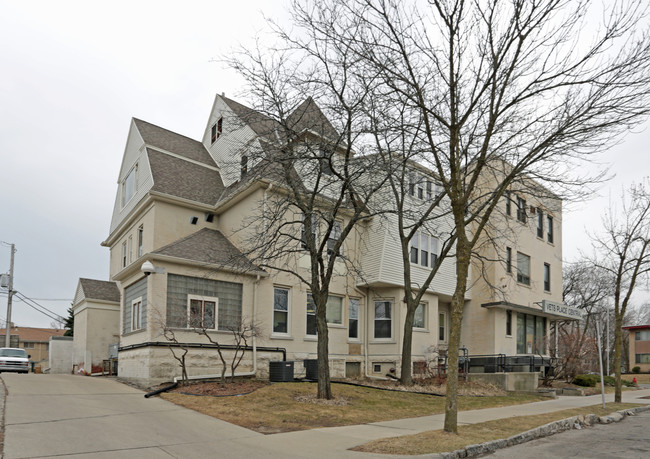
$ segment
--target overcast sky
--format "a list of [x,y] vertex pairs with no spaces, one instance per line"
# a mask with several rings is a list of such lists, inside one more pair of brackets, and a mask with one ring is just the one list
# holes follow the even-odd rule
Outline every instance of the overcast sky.
[[[216,92],[237,98],[243,82],[232,72],[213,60],[241,43],[249,43],[264,27],[264,15],[286,21],[285,0],[224,2],[220,1],[127,1],[95,2],[0,0],[0,241],[16,244],[14,289],[64,317],[74,295],[79,276],[108,280],[108,249],[99,245],[108,235],[119,170],[131,117],[136,117],[195,139],[200,139]],[[600,217],[610,200],[618,201],[622,185],[648,176],[650,131],[645,125],[617,147],[602,153],[602,162],[610,165],[617,178],[602,186],[599,198],[568,208],[564,215],[564,257],[569,260],[575,259],[579,249],[588,250],[585,228],[597,231]],[[20,326],[48,327],[53,320],[16,300],[11,319]],[[7,245],[0,243],[0,273],[9,271],[9,250]],[[6,317],[6,295],[0,294],[0,321]]]

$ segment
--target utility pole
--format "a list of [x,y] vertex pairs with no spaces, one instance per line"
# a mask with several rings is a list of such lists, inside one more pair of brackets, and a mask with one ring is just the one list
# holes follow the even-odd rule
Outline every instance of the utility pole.
[[11,256],[10,254],[10,270],[9,274],[8,295],[7,307],[6,322],[6,326],[5,347],[10,347],[11,318],[12,301],[12,297],[14,293],[13,288],[13,281],[14,261],[15,245],[10,243]]
[[610,340],[609,309],[606,309],[606,364],[607,374],[609,377],[610,373]]

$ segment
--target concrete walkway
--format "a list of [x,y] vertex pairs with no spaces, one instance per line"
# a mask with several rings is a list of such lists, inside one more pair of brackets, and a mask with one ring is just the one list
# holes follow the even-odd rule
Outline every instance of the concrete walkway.
[[[6,458],[62,457],[89,458],[159,458],[244,457],[248,458],[297,457],[339,458],[344,457],[368,458],[372,455],[347,450],[374,439],[411,434],[442,428],[445,415],[437,415],[343,427],[325,428],[271,435],[263,435],[177,406],[158,398],[145,399],[142,392],[110,379],[63,375],[27,375],[1,374],[9,393],[6,399],[4,454]],[[496,419],[549,412],[601,403],[600,396],[585,397],[562,397],[558,399],[510,407],[486,409],[459,413],[459,424],[470,424]],[[639,397],[650,396],[650,389],[624,393],[624,402],[650,403]],[[613,400],[613,394],[606,397],[608,402]]]

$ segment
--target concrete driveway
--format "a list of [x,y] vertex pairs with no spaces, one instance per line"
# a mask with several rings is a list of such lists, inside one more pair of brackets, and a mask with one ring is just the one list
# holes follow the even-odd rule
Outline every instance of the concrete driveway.
[[261,434],[182,408],[158,398],[144,399],[143,392],[109,379],[67,375],[11,374],[1,374],[9,394],[6,400],[4,453],[6,458],[27,458],[61,456],[121,458],[202,457],[250,457],[253,452],[255,457],[264,457],[263,452],[235,442],[247,437],[257,437]]

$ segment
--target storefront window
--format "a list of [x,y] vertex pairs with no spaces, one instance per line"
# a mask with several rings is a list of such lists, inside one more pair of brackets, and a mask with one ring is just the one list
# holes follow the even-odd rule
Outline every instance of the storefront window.
[[546,318],[527,314],[517,313],[517,354],[545,354],[544,340],[546,333]]

